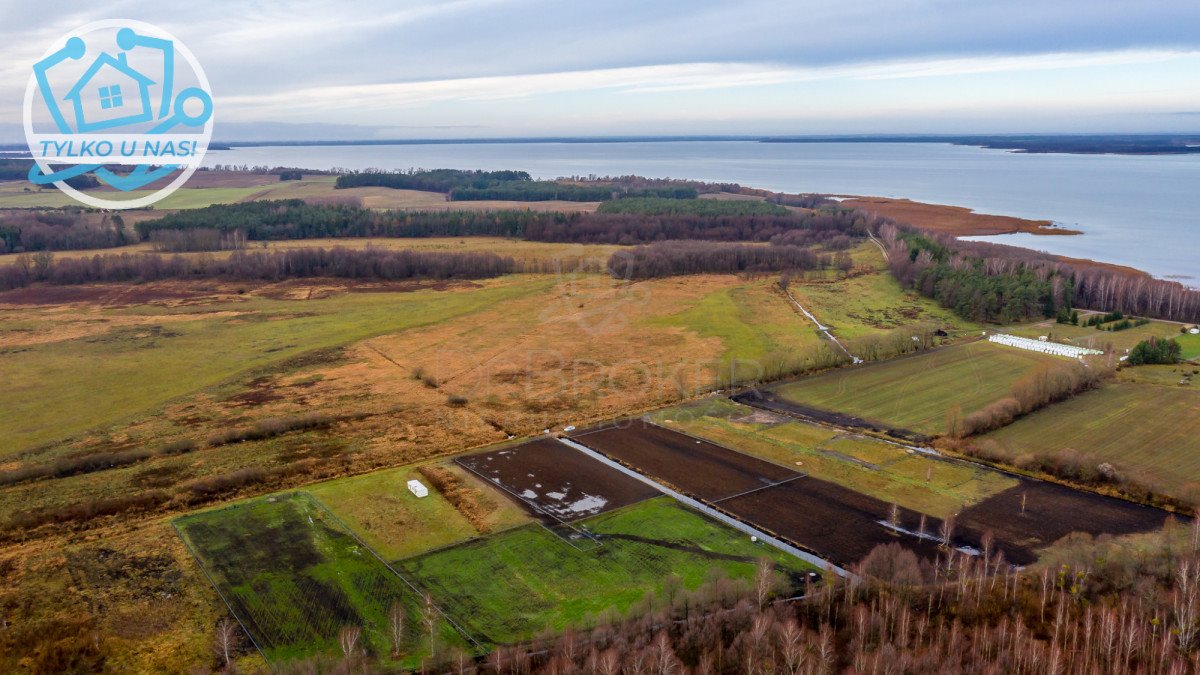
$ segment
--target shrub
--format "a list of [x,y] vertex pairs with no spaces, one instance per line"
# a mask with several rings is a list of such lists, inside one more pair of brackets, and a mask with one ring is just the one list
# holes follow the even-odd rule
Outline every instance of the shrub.
[[34,509],[15,513],[4,526],[5,530],[31,529],[48,524],[88,520],[99,517],[152,508],[167,501],[170,495],[160,489],[146,492],[103,499],[95,499],[69,505]]
[[1180,362],[1182,350],[1178,342],[1172,339],[1166,339],[1160,340],[1152,336],[1149,340],[1142,341],[1131,350],[1126,361],[1131,365],[1158,364],[1172,364]]

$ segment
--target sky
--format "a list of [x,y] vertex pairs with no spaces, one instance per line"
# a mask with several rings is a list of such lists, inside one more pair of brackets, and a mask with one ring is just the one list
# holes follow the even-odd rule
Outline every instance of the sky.
[[21,105],[32,64],[66,31],[99,19],[134,19],[159,25],[187,44],[207,73],[215,100],[216,140],[543,137],[548,136],[1200,132],[1200,3],[1192,1],[1052,0],[823,0],[794,2],[677,0],[595,2],[496,0],[270,2],[216,0],[37,4],[26,0],[0,0],[0,142],[20,141]]

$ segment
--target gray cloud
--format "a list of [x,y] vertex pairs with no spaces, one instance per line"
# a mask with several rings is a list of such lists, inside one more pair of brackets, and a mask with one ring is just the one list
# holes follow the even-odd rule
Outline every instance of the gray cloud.
[[1073,0],[958,1],[940,0],[825,0],[801,2],[690,0],[612,0],[602,3],[519,0],[465,0],[328,2],[315,0],[268,2],[217,0],[189,4],[123,0],[90,5],[35,6],[26,0],[0,2],[0,110],[8,123],[24,89],[29,65],[60,33],[91,20],[121,16],[161,25],[184,40],[205,66],[217,97],[244,98],[287,94],[296,90],[697,64],[755,64],[759,70],[827,69],[903,61],[1144,50],[1200,50],[1200,3]]

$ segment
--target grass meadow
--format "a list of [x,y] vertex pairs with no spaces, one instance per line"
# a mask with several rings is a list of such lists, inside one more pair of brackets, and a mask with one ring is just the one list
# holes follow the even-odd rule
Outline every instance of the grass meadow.
[[650,595],[661,597],[672,589],[693,589],[718,576],[747,581],[753,578],[758,557],[773,559],[782,578],[812,570],[806,564],[682,506],[667,497],[659,497],[574,523],[602,537],[602,545],[586,540],[575,546],[539,525],[531,525],[402,561],[398,565],[432,594],[439,604],[471,631],[497,644],[584,622],[607,611],[625,612]]
[[[1052,455],[1068,449],[1091,463],[1109,462],[1139,482],[1148,483],[1172,494],[1194,499],[1200,495],[1200,454],[1197,440],[1200,436],[1200,384],[1195,377],[1186,378],[1187,384],[1181,384],[1181,374],[1192,370],[1168,366],[1153,368],[1158,372],[1132,377],[1123,374],[1117,381],[1031,414],[983,437],[981,443],[994,443],[1017,462],[1022,455]],[[1132,368],[1135,373],[1151,367]]]
[[853,415],[930,435],[944,433],[947,411],[954,405],[961,405],[963,414],[969,414],[1007,395],[1013,382],[1043,363],[1059,359],[1029,351],[1004,347],[985,342],[971,342],[859,367],[839,369],[772,388],[782,397],[809,406]]
[[[355,626],[362,629],[361,647],[371,655],[388,657],[393,646],[388,635],[388,612],[395,602],[404,606],[407,627],[401,652],[410,667],[432,648],[422,628],[422,612],[426,611],[420,595],[360,544],[310,496],[301,492],[265,497],[183,517],[175,521],[180,534],[269,661],[278,662],[320,654],[338,654],[337,638],[342,627]],[[450,624],[438,617],[433,639],[441,646],[466,646],[465,641]]]
[[723,399],[713,399],[658,411],[650,416],[655,422],[788,467],[882,500],[937,517],[945,517],[1016,484],[1015,480],[1001,473],[964,463],[941,461],[877,439],[842,432],[836,429],[766,415]]
[[98,310],[102,318],[111,317],[114,322],[129,316],[180,318],[148,326],[132,325],[74,339],[0,349],[6,361],[5,376],[0,383],[0,399],[7,401],[7,414],[0,419],[0,459],[36,445],[58,441],[94,428],[113,425],[157,408],[175,398],[204,390],[313,352],[357,342],[378,335],[417,328],[481,311],[496,303],[545,289],[554,281],[544,277],[520,277],[489,281],[469,290],[423,290],[395,293],[351,293],[303,303],[255,296],[196,307],[166,307],[150,305]]
[[[460,542],[478,536],[479,532],[413,465],[314,484],[308,490],[382,556],[390,560],[401,559]],[[524,510],[489,487],[485,493],[491,513],[488,524],[491,531],[503,530],[529,523],[530,519]],[[416,479],[432,489],[426,498],[418,498],[409,491],[406,484],[409,479]],[[451,464],[442,465],[477,487],[483,487],[474,477]]]
[[1180,335],[1174,338],[1181,345],[1182,351],[1182,358],[1190,360],[1195,360],[1200,359],[1200,335],[1186,334],[1188,335]]

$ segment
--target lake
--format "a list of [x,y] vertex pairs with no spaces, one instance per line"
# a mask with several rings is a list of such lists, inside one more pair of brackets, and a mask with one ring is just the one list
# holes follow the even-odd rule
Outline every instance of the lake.
[[1035,248],[1054,253],[1127,265],[1195,286],[1200,285],[1200,248],[1194,204],[1200,188],[1200,155],[1151,156],[1027,154],[935,143],[762,143],[751,141],[674,141],[666,142],[624,142],[409,144],[365,146],[263,146],[209,152],[206,164],[290,166],[318,169],[406,169],[410,168],[521,169],[540,179],[577,175],[636,175],[728,182],[778,191],[902,197],[925,202],[966,206],[979,212],[1049,220],[1086,232],[1080,236],[1003,235],[981,239]]

